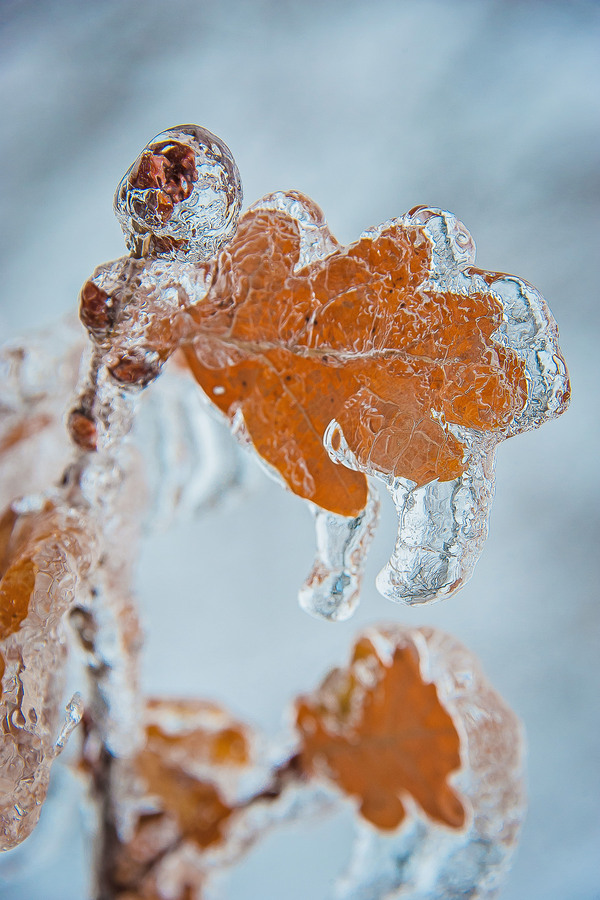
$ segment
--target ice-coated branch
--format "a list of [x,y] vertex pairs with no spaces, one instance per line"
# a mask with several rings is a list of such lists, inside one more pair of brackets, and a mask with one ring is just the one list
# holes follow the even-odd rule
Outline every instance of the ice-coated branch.
[[[198,409],[202,398],[314,514],[318,553],[299,598],[307,612],[335,621],[349,617],[358,601],[366,554],[377,524],[378,500],[370,478],[385,483],[398,509],[398,537],[392,557],[376,583],[388,597],[417,605],[450,595],[468,580],[485,540],[494,484],[494,453],[499,442],[564,412],[570,389],[555,324],[541,295],[520,279],[475,269],[475,245],[463,225],[449,213],[423,206],[366,232],[345,248],[334,239],[317,204],[297,191],[271,193],[240,216],[242,195],[238,169],[225,143],[201,127],[187,124],[162,133],[147,145],[119,183],[114,204],[130,255],[99,266],[81,289],[79,313],[92,345],[86,353],[76,339],[52,385],[27,388],[26,349],[11,348],[0,360],[7,389],[0,453],[13,466],[19,450],[18,478],[0,480],[8,505],[0,520],[1,817],[4,847],[12,847],[32,830],[47,788],[50,766],[83,714],[77,694],[63,713],[63,681],[69,628],[80,643],[89,680],[84,698],[82,763],[97,811],[94,900],[207,900],[223,873],[273,827],[339,805],[353,811],[357,836],[351,863],[336,892],[344,900],[492,898],[514,851],[524,810],[520,723],[488,684],[469,651],[438,631],[392,625],[368,628],[357,640],[349,666],[331,672],[317,691],[296,700],[294,731],[273,744],[223,710],[204,701],[141,697],[139,683],[140,626],[131,583],[144,520],[166,521],[179,506],[190,511],[237,480],[237,457],[223,476],[221,444]],[[66,459],[64,445],[35,473],[38,442],[62,433],[60,419],[81,358],[81,378],[67,409],[67,429],[75,448]]]

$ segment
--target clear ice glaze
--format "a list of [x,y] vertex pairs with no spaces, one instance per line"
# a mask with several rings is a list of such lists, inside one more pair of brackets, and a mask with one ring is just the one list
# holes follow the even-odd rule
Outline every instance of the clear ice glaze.
[[[141,698],[138,681],[140,630],[131,583],[142,527],[193,510],[238,483],[244,466],[203,410],[207,399],[242,444],[255,450],[270,473],[308,504],[315,517],[318,553],[299,598],[306,611],[332,621],[347,618],[358,604],[364,561],[378,519],[377,483],[389,489],[398,512],[398,538],[392,557],[376,583],[389,598],[417,604],[446,597],[466,582],[483,547],[493,493],[495,448],[500,441],[561,414],[569,401],[568,375],[557,345],[557,328],[540,294],[518,278],[476,269],[474,243],[462,224],[442,210],[420,208],[366,232],[346,248],[337,243],[314,201],[295,191],[264,197],[240,217],[242,187],[233,157],[221,140],[198,126],[179,126],[155,137],[123,177],[114,199],[130,255],[100,266],[80,291],[80,317],[92,341],[88,350],[69,327],[6,349],[0,357],[2,379],[0,564],[1,788],[2,846],[9,849],[31,832],[47,789],[50,766],[85,710],[83,760],[97,808],[96,894],[99,898],[189,900],[209,897],[220,875],[272,827],[341,804],[355,815],[357,837],[348,871],[335,890],[341,899],[493,897],[515,848],[524,809],[522,736],[519,722],[486,681],[473,655],[453,639],[430,628],[372,627],[359,636],[349,667],[332,672],[315,693],[297,699],[295,730],[272,744],[223,710],[202,701]],[[89,682],[62,713],[64,667],[69,639],[82,649]],[[73,450],[64,442],[64,405]]]

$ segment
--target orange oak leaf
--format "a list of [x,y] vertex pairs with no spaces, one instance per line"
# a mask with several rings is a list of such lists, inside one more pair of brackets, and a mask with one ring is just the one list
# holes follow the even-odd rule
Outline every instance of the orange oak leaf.
[[[112,894],[121,900],[158,900],[166,896],[161,861],[168,862],[169,854],[183,851],[176,868],[170,867],[168,895],[176,900],[194,900],[200,896],[205,873],[195,854],[223,845],[227,841],[229,821],[236,810],[236,804],[227,800],[223,786],[253,763],[250,730],[216,705],[198,700],[154,698],[147,701],[145,712],[145,743],[134,759],[123,763],[125,770],[121,777],[141,789],[135,823],[127,842],[115,844],[115,860],[109,874]],[[194,848],[186,862],[186,846]],[[86,758],[86,764],[93,770],[93,762]]]
[[54,507],[49,500],[39,513],[21,517],[10,505],[0,517],[0,642],[17,632],[28,614],[34,590],[38,566],[36,557],[46,541],[50,539],[58,539],[59,531],[55,522]]
[[139,756],[138,769],[145,781],[150,792],[158,797],[164,802],[167,812],[175,816],[182,836],[191,839],[200,847],[206,847],[222,839],[222,828],[224,823],[231,814],[231,810],[223,801],[217,789],[213,784],[199,780],[165,763],[158,752],[150,747],[146,747]]
[[380,654],[370,637],[364,636],[357,641],[349,668],[333,670],[313,697],[301,697],[297,704],[297,724],[301,737],[300,763],[307,773],[332,780],[342,791],[357,799],[363,817],[380,829],[394,830],[405,818],[405,797],[408,793],[430,818],[452,828],[461,828],[467,819],[463,804],[448,782],[448,777],[461,766],[459,735],[451,717],[440,701],[435,684],[425,682],[421,670],[418,650],[412,642],[396,646],[390,659]]
[[[232,421],[239,412],[254,447],[297,494],[334,513],[355,517],[366,504],[367,490],[364,473],[334,464],[323,444],[328,425],[336,420],[358,468],[413,480],[418,485],[457,478],[466,470],[464,446],[447,428],[447,423],[491,432],[505,430],[526,402],[525,365],[510,348],[497,345],[492,336],[502,322],[502,306],[492,292],[466,293],[441,292],[430,284],[432,245],[420,224],[394,220],[344,248],[331,235],[317,206],[298,193],[282,195],[300,207],[305,220],[304,235],[292,214],[261,201],[241,218],[236,235],[219,256],[208,297],[190,310],[198,326],[193,341],[184,348],[189,366],[208,396]],[[307,232],[314,246],[303,247]]]
[[[300,594],[303,608],[331,620],[346,618],[356,606],[366,552],[377,518],[376,491],[368,492],[367,477],[381,480],[392,496],[398,515],[398,537],[389,562],[376,580],[380,592],[394,601],[425,603],[451,595],[466,583],[483,548],[493,493],[495,451],[499,441],[542,424],[566,410],[570,393],[567,369],[558,346],[558,328],[542,296],[522,279],[475,268],[475,244],[466,229],[450,212],[422,206],[363,233],[345,248],[333,237],[318,206],[296,191],[270,193],[240,217],[241,183],[231,153],[223,143],[200,127],[186,124],[157,136],[120,181],[114,207],[132,255],[99,266],[82,290],[80,313],[94,343],[94,365],[68,421],[73,439],[87,453],[108,446],[112,404],[154,381],[171,355],[182,356],[208,398],[225,414],[235,434],[252,447],[286,486],[313,505],[318,555]],[[156,191],[170,210],[167,218],[157,216]],[[101,399],[95,386],[107,384]]]
[[146,743],[136,759],[136,771],[144,780],[148,793],[158,799],[165,815],[176,822],[181,836],[192,840],[200,847],[206,847],[223,839],[223,827],[233,808],[225,803],[218,785],[218,772],[240,770],[250,762],[249,736],[246,728],[214,705],[192,700],[150,699],[146,708]]
[[[0,794],[0,848],[9,850],[29,835],[37,822],[48,787],[50,768],[59,748],[57,737],[63,699],[64,677],[67,654],[64,620],[73,603],[79,578],[85,576],[93,559],[93,539],[85,515],[47,498],[41,505],[13,503],[0,516],[0,654],[4,680],[0,698],[0,769],[3,773]],[[77,721],[77,708],[73,705],[73,722]]]

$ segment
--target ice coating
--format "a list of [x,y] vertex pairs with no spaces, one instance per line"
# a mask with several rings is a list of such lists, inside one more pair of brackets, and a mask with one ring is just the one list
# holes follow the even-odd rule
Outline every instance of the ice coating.
[[[301,603],[309,612],[334,620],[346,617],[355,606],[357,578],[346,570],[341,534],[351,535],[353,572],[362,571],[373,520],[366,475],[383,481],[396,503],[399,524],[396,547],[376,584],[390,599],[420,604],[450,596],[468,580],[485,541],[494,485],[494,456],[497,443],[563,412],[569,400],[568,375],[558,348],[556,326],[540,294],[517,278],[474,269],[475,245],[465,227],[449,213],[424,206],[363,233],[355,243],[343,248],[330,232],[319,207],[299,192],[276,192],[257,202],[238,220],[240,196],[229,153],[197,127],[180,126],[152,140],[120,183],[115,207],[134,255],[99,267],[81,291],[80,315],[95,344],[93,375],[70,419],[71,432],[81,448],[92,452],[105,442],[115,392],[147,386],[157,377],[169,356],[179,347],[209,400],[226,416],[233,430],[293,492],[317,507],[318,546],[315,567],[301,590]],[[165,235],[183,216],[195,236],[213,231],[213,209],[228,210],[222,240],[199,253],[193,242]],[[193,201],[201,168],[212,185],[222,184],[220,205]],[[357,521],[363,524],[365,539],[358,539]]]
[[449,596],[465,584],[471,575],[487,537],[489,516],[494,493],[495,441],[493,436],[486,441],[480,434],[467,455],[468,467],[461,477],[445,482],[435,481],[419,488],[406,479],[394,479],[385,483],[396,505],[399,525],[396,544],[390,560],[377,577],[376,584],[380,593],[392,600],[402,600],[414,606]]
[[[403,897],[419,900],[465,897],[492,898],[504,878],[516,845],[525,807],[522,736],[519,721],[486,681],[475,658],[454,639],[435,630],[382,626],[368,628],[357,640],[349,669],[332,671],[315,694],[297,700],[298,741],[285,758],[273,751],[256,757],[260,743],[250,729],[217,707],[197,701],[154,700],[146,710],[146,742],[133,763],[140,789],[128,832],[117,836],[111,868],[115,897],[179,898],[211,896],[213,884],[271,829],[350,801],[356,810],[356,840],[349,869],[335,889],[335,897],[377,899]],[[281,760],[270,772],[265,763],[267,756]],[[360,808],[355,795],[357,783],[365,791]],[[119,780],[132,780],[131,763]]]
[[[205,295],[208,271],[203,267],[185,266],[177,260],[123,258],[100,266],[83,286],[80,301],[80,317],[88,329],[93,342],[94,352],[87,388],[81,391],[79,404],[72,411],[70,423],[72,436],[82,449],[91,451],[101,448],[110,437],[111,404],[128,388],[144,387],[156,379],[166,361],[189,330],[190,322],[188,307]],[[100,296],[107,316],[99,316],[96,300]],[[90,424],[83,431],[83,442],[79,438],[81,418]],[[91,309],[89,299],[94,290],[94,305]]]
[[37,506],[32,502],[8,506],[0,518],[0,648],[2,683],[0,704],[0,849],[10,849],[27,837],[37,823],[48,786],[51,764],[81,715],[78,702],[71,704],[67,722],[62,725],[64,714],[62,707],[67,646],[65,617],[74,604],[78,587],[94,562],[96,548],[89,522],[75,510],[55,501],[39,498]]
[[156,255],[167,258],[183,258],[196,261],[212,258],[235,231],[242,200],[241,182],[238,170],[230,150],[220,138],[198,125],[182,125],[158,134],[146,147],[124,176],[117,189],[114,203],[115,213],[123,230],[129,251],[138,256]]
[[381,831],[395,831],[406,818],[407,808],[417,803],[423,816],[455,830],[464,826],[468,814],[462,799],[451,787],[450,778],[461,767],[460,736],[455,723],[440,699],[436,685],[424,679],[421,669],[421,658],[414,641],[396,633],[394,641],[386,640],[380,629],[361,636],[355,645],[350,667],[331,672],[313,697],[300,698],[297,707],[297,726],[301,735],[300,765],[313,776],[330,780],[355,801],[360,816]]
[[[526,388],[524,367],[510,348],[500,348],[490,338],[501,322],[501,306],[488,290],[462,295],[448,288],[443,294],[427,290],[433,255],[422,225],[408,226],[395,219],[346,248],[340,248],[297,269],[301,251],[300,224],[287,214],[257,204],[241,218],[236,236],[220,255],[218,268],[205,300],[190,311],[199,328],[191,352],[185,350],[196,377],[218,406],[230,416],[240,408],[255,448],[281,474],[294,493],[340,515],[357,515],[367,501],[365,471],[410,479],[420,486],[436,479],[449,480],[464,472],[464,448],[445,423],[495,432],[505,430],[525,403]],[[325,431],[335,419],[353,457],[353,466],[338,467],[324,448]]]
[[418,648],[424,678],[436,684],[439,698],[450,714],[461,736],[461,768],[452,779],[452,785],[469,808],[469,817],[465,828],[451,832],[424,819],[417,808],[395,834],[384,834],[366,826],[360,829],[350,869],[335,896],[347,900],[382,900],[386,898],[413,900],[457,900],[467,896],[478,900],[495,897],[505,877],[517,844],[526,806],[526,799],[523,776],[524,745],[520,721],[487,681],[473,655],[455,639],[432,628],[409,629],[393,626],[378,631],[391,648],[408,641]]
[[[366,232],[346,249],[331,236],[319,207],[297,192],[279,193],[257,202],[241,219],[236,235],[222,253],[206,298],[191,313],[198,327],[191,344],[184,347],[190,367],[207,394],[232,421],[243,420],[245,432],[254,447],[295,493],[328,511],[353,521],[367,500],[365,474],[383,480],[395,500],[399,519],[398,541],[390,562],[377,581],[380,591],[392,599],[421,604],[450,595],[468,581],[485,540],[494,482],[494,453],[497,442],[564,412],[569,398],[568,375],[557,345],[557,328],[540,294],[519,279],[473,269],[475,250],[471,235],[450,213],[424,207]],[[335,619],[335,601],[310,600],[305,586],[302,605]],[[319,555],[327,557],[325,538]],[[340,521],[329,517],[333,531]]]
[[313,505],[317,548],[317,555],[312,569],[299,593],[300,606],[312,615],[332,621],[343,621],[353,614],[359,601],[367,550],[374,535],[379,513],[379,499],[376,493],[370,488],[367,503],[359,515],[353,518],[338,515]]
[[81,289],[79,315],[92,340],[93,354],[88,378],[68,419],[72,438],[82,450],[92,452],[107,446],[115,436],[110,417],[118,421],[124,417],[114,411],[122,408],[121,396],[129,389],[140,389],[155,380],[178,345],[185,342],[193,324],[188,310],[204,298],[211,275],[211,263],[220,247],[229,240],[237,225],[242,196],[239,175],[230,151],[220,139],[200,127],[189,125],[168,130],[149,143],[121,181],[115,197],[115,212],[123,229],[131,255],[99,266]]
[[[93,342],[67,423],[75,448],[55,491],[21,500],[3,520],[5,549],[0,660],[6,726],[28,745],[25,773],[6,767],[9,841],[22,840],[37,816],[51,762],[82,714],[77,696],[61,717],[62,626],[66,612],[83,649],[89,680],[84,703],[85,764],[95,795],[98,818],[97,897],[195,900],[211,893],[213,880],[271,827],[339,803],[355,810],[359,838],[341,897],[491,897],[514,849],[523,807],[519,723],[485,681],[472,657],[458,643],[430,629],[371,628],[359,638],[349,670],[332,674],[314,695],[299,699],[296,736],[262,749],[251,728],[205,702],[160,700],[145,705],[139,690],[140,631],[131,583],[145,510],[169,516],[186,488],[169,470],[169,430],[191,411],[189,374],[178,373],[158,404],[149,425],[154,438],[130,441],[143,396],[178,348],[209,399],[287,485],[316,511],[317,559],[300,598],[309,611],[333,620],[346,618],[356,605],[366,551],[375,525],[378,505],[365,476],[381,479],[392,492],[400,518],[398,543],[380,584],[390,596],[420,603],[448,594],[465,581],[482,545],[493,486],[493,458],[496,442],[562,412],[568,399],[568,382],[552,319],[538,294],[518,279],[475,270],[473,242],[463,226],[447,213],[424,208],[372,230],[346,249],[337,244],[316,204],[296,192],[272,194],[247,211],[234,235],[241,198],[225,146],[200,128],[183,126],[155,138],[123,179],[115,203],[132,255],[100,266],[82,288],[79,314]],[[0,433],[0,454],[9,458],[57,429],[52,392],[16,397],[28,368],[26,353],[9,358],[9,383],[17,388],[8,424]],[[184,446],[190,450],[190,507],[205,489],[192,472],[201,442],[200,428]],[[31,691],[18,695],[49,647],[51,657]],[[15,678],[15,652],[36,651],[44,648]],[[34,688],[47,717],[28,725]],[[146,453],[154,474],[146,481],[140,463]]]
[[[143,742],[134,757],[112,764],[113,800],[113,825],[105,852],[105,892],[119,900],[135,897],[164,900],[212,897],[229,870],[271,829],[349,804],[355,810],[356,836],[348,871],[335,887],[334,896],[346,898],[426,900],[493,897],[507,870],[516,845],[525,807],[522,736],[519,721],[486,681],[476,659],[454,639],[434,629],[383,625],[370,627],[357,637],[348,668],[333,670],[315,692],[297,699],[295,739],[271,746],[250,727],[216,705],[189,699],[151,699],[145,705]],[[84,748],[85,764],[99,789],[102,785],[102,757],[92,740]]]

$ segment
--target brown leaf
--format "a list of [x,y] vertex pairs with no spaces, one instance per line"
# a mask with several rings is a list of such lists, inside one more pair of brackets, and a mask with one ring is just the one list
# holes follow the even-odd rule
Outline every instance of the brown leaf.
[[29,612],[30,601],[34,590],[38,567],[35,560],[36,555],[47,539],[58,536],[53,504],[48,501],[40,511],[26,515],[19,515],[10,505],[0,517],[0,641],[18,631]]
[[231,814],[231,808],[224,803],[216,787],[209,782],[203,782],[170,765],[163,760],[159,752],[148,746],[138,756],[138,771],[145,780],[150,793],[160,798],[167,812],[176,818],[182,837],[192,839],[199,847],[205,847],[220,841],[223,836],[223,824]]
[[[332,251],[323,259],[300,266],[301,238],[298,223],[285,212],[258,208],[244,214],[232,242],[221,252],[209,296],[190,311],[198,326],[194,341],[185,349],[189,365],[208,396],[231,420],[239,410],[255,448],[280,474],[294,492],[324,508],[346,516],[356,516],[366,503],[366,477],[360,472],[334,464],[322,444],[328,424],[335,419],[359,465],[424,484],[434,479],[452,480],[464,472],[463,445],[444,427],[444,421],[487,431],[502,430],[523,407],[526,391],[523,365],[511,350],[496,346],[491,336],[502,320],[501,306],[491,293],[468,295],[435,292],[428,284],[432,247],[419,228],[396,221],[344,248],[336,244],[321,217],[318,232]],[[291,194],[316,218],[323,215],[303,195]]]
[[[214,705],[192,700],[153,699],[148,701],[146,716],[146,744],[137,758],[136,769],[145,781],[148,793],[160,799],[162,812],[176,821],[181,836],[192,840],[201,848],[221,841],[224,835],[223,828],[233,810],[223,799],[217,783],[219,770],[238,769],[249,763],[249,748],[247,732],[244,727]],[[198,774],[199,768],[206,773],[213,774],[216,781]]]
[[344,792],[357,799],[362,816],[381,830],[395,829],[405,817],[404,796],[409,793],[429,817],[452,828],[459,828],[465,823],[465,811],[460,799],[448,783],[448,777],[461,766],[459,735],[450,715],[440,702],[435,684],[427,683],[421,673],[418,650],[412,642],[396,645],[391,659],[384,659],[369,636],[364,636],[356,643],[350,668],[333,670],[313,697],[301,697],[297,704],[297,725],[301,735],[301,764],[307,773],[331,780]]

